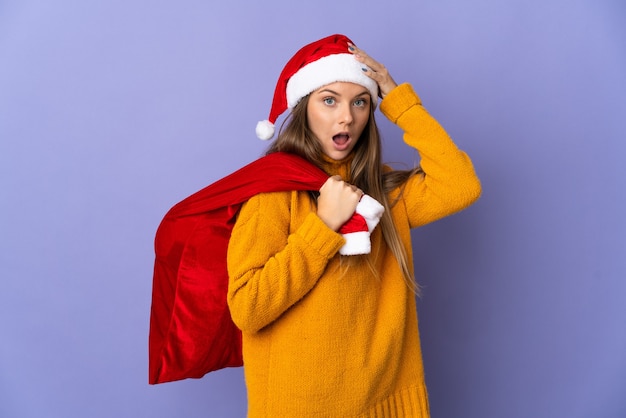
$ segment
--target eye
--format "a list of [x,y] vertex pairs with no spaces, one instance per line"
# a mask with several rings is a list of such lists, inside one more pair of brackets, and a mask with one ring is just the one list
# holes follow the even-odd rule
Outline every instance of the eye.
[[323,102],[327,105],[331,106],[335,104],[335,98],[331,97],[327,97],[323,99]]
[[367,104],[367,100],[362,98],[361,98],[354,100],[354,105],[357,107],[365,107]]

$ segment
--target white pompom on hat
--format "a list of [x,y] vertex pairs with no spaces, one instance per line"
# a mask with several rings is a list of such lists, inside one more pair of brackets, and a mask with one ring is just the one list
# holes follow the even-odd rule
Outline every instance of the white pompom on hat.
[[272,105],[268,119],[258,122],[256,128],[256,133],[259,138],[265,140],[271,139],[275,132],[275,123],[277,119],[283,112],[296,106],[302,98],[321,87],[336,82],[351,82],[362,86],[368,89],[371,95],[372,102],[376,105],[378,100],[378,86],[376,82],[365,74],[363,70],[365,65],[356,60],[352,53],[348,49],[348,45],[353,42],[344,35],[335,34],[309,44],[300,49],[287,63],[279,77],[274,94]]

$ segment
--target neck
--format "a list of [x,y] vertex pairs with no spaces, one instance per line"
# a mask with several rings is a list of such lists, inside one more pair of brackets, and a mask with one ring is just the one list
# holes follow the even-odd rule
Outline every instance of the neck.
[[323,166],[321,167],[327,174],[332,175],[339,175],[342,179],[346,181],[350,181],[350,170],[352,161],[354,157],[354,153],[350,153],[346,158],[339,160],[335,160],[331,158],[324,154],[322,157],[323,159]]

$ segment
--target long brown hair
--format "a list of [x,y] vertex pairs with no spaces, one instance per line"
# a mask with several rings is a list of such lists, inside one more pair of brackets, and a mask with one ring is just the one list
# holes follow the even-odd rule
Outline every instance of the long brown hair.
[[[405,280],[413,291],[418,292],[408,255],[393,222],[391,214],[391,208],[397,201],[390,201],[389,196],[391,191],[400,187],[413,175],[422,172],[419,167],[409,170],[395,170],[386,172],[383,170],[380,134],[375,120],[373,103],[371,103],[368,122],[353,150],[354,155],[351,166],[350,182],[381,203],[384,207],[385,211],[379,223],[385,242],[396,258]],[[322,168],[324,163],[322,147],[309,128],[307,117],[307,107],[310,96],[306,96],[295,106],[281,127],[278,137],[268,149],[266,153],[281,152],[286,152],[295,154]]]

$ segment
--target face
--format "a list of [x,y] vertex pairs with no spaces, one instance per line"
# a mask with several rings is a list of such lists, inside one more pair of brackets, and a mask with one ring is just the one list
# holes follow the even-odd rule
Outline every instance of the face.
[[364,87],[350,82],[335,82],[312,92],[307,105],[307,119],[309,127],[322,146],[324,154],[335,160],[340,160],[348,156],[355,146],[361,135],[369,119],[371,97],[368,90]]

